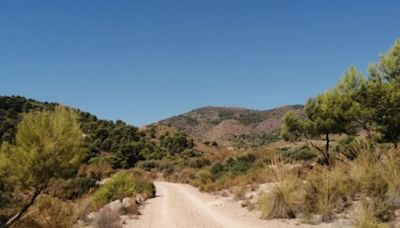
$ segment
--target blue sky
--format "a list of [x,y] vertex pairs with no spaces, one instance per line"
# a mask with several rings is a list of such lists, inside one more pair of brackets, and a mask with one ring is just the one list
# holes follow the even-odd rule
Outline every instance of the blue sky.
[[91,112],[102,118],[114,120],[120,119],[139,126],[206,105],[235,106],[258,109],[266,109],[288,104],[302,104],[309,97],[315,95],[332,86],[352,63],[364,71],[369,63],[377,60],[378,54],[386,51],[400,35],[400,1],[303,0],[247,1],[221,0],[183,1],[163,0],[124,1],[78,0],[1,0],[0,5],[0,95],[11,95],[16,94],[44,101],[58,102]]

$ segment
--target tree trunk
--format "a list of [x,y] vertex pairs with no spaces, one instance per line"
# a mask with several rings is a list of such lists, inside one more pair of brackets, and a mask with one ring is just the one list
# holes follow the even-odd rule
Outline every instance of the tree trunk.
[[329,150],[330,142],[329,135],[327,132],[326,137],[326,144],[324,156],[323,160],[324,159],[323,163],[327,165],[329,165],[330,164],[329,157],[330,159],[329,154]]
[[31,206],[32,206],[35,200],[40,194],[42,189],[38,188],[40,189],[36,189],[30,201],[25,205],[21,208],[20,212],[19,212],[14,216],[7,221],[4,226],[5,228],[9,227],[19,220],[22,216],[29,208]]

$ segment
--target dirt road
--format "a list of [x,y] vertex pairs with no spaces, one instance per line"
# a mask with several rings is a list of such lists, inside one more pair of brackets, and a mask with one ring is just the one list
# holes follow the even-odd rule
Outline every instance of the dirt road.
[[241,207],[238,203],[200,192],[195,188],[189,185],[164,182],[155,182],[158,196],[147,201],[145,206],[141,212],[143,214],[137,219],[133,219],[126,221],[124,227],[145,228],[238,228],[279,227],[307,227],[309,226],[300,225],[296,222],[292,220],[261,220],[258,213],[251,213],[246,209]]

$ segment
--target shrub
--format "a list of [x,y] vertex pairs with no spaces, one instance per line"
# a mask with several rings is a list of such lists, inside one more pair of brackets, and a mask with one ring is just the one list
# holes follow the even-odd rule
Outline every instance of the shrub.
[[209,183],[212,179],[212,174],[209,170],[205,169],[202,169],[197,172],[195,176],[199,180],[201,184],[205,184]]
[[400,207],[400,162],[399,151],[386,151],[383,156],[383,162],[379,164],[379,170],[381,174],[382,178],[387,184],[386,200],[388,205],[396,208]]
[[208,159],[201,157],[199,158],[193,158],[189,159],[187,163],[188,163],[187,165],[192,168],[196,168],[199,169],[207,166],[210,165],[210,161]]
[[96,180],[90,177],[77,177],[77,178],[66,180],[59,179],[54,182],[54,187],[53,185],[51,189],[49,189],[49,194],[58,198],[65,200],[71,200],[79,198],[93,189],[97,186],[96,181]]
[[202,153],[196,150],[192,149],[187,149],[183,151],[182,151],[180,155],[179,156],[185,159],[188,159],[194,157],[199,157],[203,154]]
[[289,176],[280,182],[275,184],[270,191],[263,193],[258,200],[258,204],[262,212],[262,218],[269,218],[267,219],[276,218],[294,218],[300,209],[304,202],[304,195],[305,193],[301,182],[295,177],[289,177]]
[[345,137],[347,138],[341,140],[337,142],[337,144],[334,148],[335,152],[338,154],[342,155],[348,159],[351,160],[355,159],[358,155],[358,151],[365,145],[368,145],[363,143],[366,141],[358,140],[357,140],[353,137]]
[[97,159],[92,159],[89,164],[81,165],[81,166],[78,172],[78,176],[85,177],[89,177],[93,178],[97,180],[100,180],[111,175],[114,172],[111,165],[106,159],[102,159],[96,158]]
[[156,163],[156,167],[161,171],[165,173],[163,174],[170,175],[174,172],[174,163],[172,161],[168,160],[161,160]]
[[187,183],[191,183],[195,178],[196,170],[193,168],[185,168],[177,172],[176,172],[171,176],[168,179],[173,182]]
[[138,180],[140,181],[137,181],[135,188],[136,193],[140,194],[145,198],[151,198],[155,196],[156,192],[156,190],[154,184],[151,182],[143,180]]
[[95,207],[100,207],[114,200],[133,196],[136,192],[136,183],[135,179],[133,175],[123,171],[122,171],[114,175],[112,179],[107,182],[96,191],[94,195],[94,200],[93,202]]
[[248,155],[244,155],[236,157],[228,157],[225,161],[225,167],[224,167],[226,171],[231,171],[235,173],[244,173],[251,169],[256,158],[255,155],[251,154],[246,154]]
[[271,170],[273,177],[276,182],[270,190],[262,194],[258,200],[258,204],[261,210],[262,214],[262,218],[294,218],[300,210],[304,203],[305,197],[305,191],[303,183],[298,174],[291,171],[280,161],[275,161],[275,169]]
[[28,214],[20,221],[15,225],[18,227],[37,227],[60,228],[67,228],[72,227],[77,219],[74,209],[73,205],[56,198],[45,195],[42,195],[33,206]]
[[380,162],[377,157],[373,155],[370,151],[363,150],[358,152],[358,157],[354,161],[350,163],[350,169],[349,167],[351,177],[362,193],[372,197],[378,197],[382,196],[386,194],[388,188],[388,184],[382,177],[382,167],[380,167]]
[[389,150],[383,150],[378,157],[374,153],[364,150],[358,153],[358,157],[351,164],[350,170],[351,172],[351,176],[359,188],[361,192],[365,194],[366,199],[370,201],[369,211],[373,210],[374,216],[380,221],[388,221],[392,216],[392,210],[400,208],[400,166],[399,151]]
[[317,157],[317,155],[307,146],[303,146],[303,147],[295,149],[290,149],[284,148],[286,149],[281,149],[279,152],[283,159],[290,161],[306,161],[311,160]]
[[339,166],[328,168],[330,167],[318,167],[311,171],[307,177],[307,181],[306,208],[306,212],[316,213],[321,215],[324,222],[329,221],[333,218],[334,212],[343,210],[346,205],[346,203],[352,199],[357,189],[347,172],[347,166]]
[[141,168],[146,171],[150,171],[155,168],[156,165],[155,165],[154,161],[141,161],[139,162],[135,165],[139,168]]
[[211,166],[210,170],[213,176],[218,177],[224,172],[224,167],[221,163],[217,162],[215,163]]
[[[376,212],[380,210],[374,205],[374,203],[369,203],[366,201],[363,202],[363,207],[362,211],[355,221],[355,227],[358,228],[389,228],[386,224],[379,222],[376,216]],[[377,201],[374,202],[376,203]]]
[[263,167],[261,168],[252,169],[245,177],[245,178],[249,184],[259,184],[269,182],[271,181],[271,178],[266,171],[265,173],[265,168]]
[[181,132],[180,132],[173,135],[167,135],[160,138],[160,143],[162,147],[166,148],[169,154],[173,155],[182,153],[184,150],[188,149],[192,149],[194,146],[193,140],[188,138],[186,134]]
[[243,124],[248,125],[250,125],[256,123],[262,122],[264,120],[264,116],[262,114],[258,113],[250,113],[246,114],[241,114],[237,120]]

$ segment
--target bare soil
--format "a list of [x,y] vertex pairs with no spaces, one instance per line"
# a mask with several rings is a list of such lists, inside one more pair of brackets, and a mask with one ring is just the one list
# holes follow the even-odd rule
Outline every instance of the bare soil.
[[147,201],[141,212],[142,215],[137,219],[128,219],[124,221],[124,227],[145,228],[217,228],[232,228],[285,227],[344,227],[344,223],[335,223],[314,225],[304,224],[295,219],[287,220],[280,219],[278,220],[265,220],[259,219],[259,211],[250,211],[242,207],[241,204],[229,197],[225,197],[203,193],[199,192],[197,189],[190,185],[165,182],[155,182],[157,193],[156,197]]

